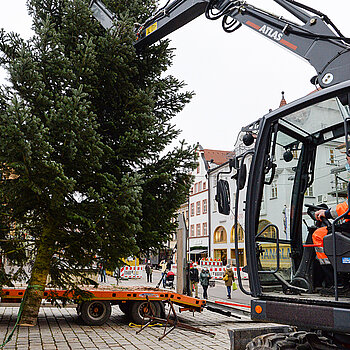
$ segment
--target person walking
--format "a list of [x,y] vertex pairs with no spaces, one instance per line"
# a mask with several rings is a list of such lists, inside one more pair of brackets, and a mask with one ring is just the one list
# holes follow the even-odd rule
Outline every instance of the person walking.
[[231,299],[231,288],[233,284],[234,278],[234,273],[230,265],[227,265],[226,268],[223,279],[224,279],[226,288],[227,288],[227,298],[230,299]]
[[208,299],[208,294],[207,292],[209,284],[209,279],[210,281],[211,277],[208,267],[205,267],[201,272],[199,277],[201,286],[202,286],[203,290],[203,297],[204,299]]
[[152,283],[152,276],[153,270],[151,265],[151,261],[149,259],[145,267],[145,269],[147,277],[147,283]]
[[195,263],[190,266],[189,277],[190,275],[190,283],[191,297],[193,294],[193,288],[195,291],[195,297],[198,298],[198,290],[199,274],[196,263]]
[[98,271],[100,278],[100,282],[102,283],[106,283],[106,272],[104,266],[102,262],[100,262],[98,266]]
[[166,276],[167,262],[164,260],[163,259],[160,263],[161,270],[162,274],[162,280],[163,288],[165,288]]

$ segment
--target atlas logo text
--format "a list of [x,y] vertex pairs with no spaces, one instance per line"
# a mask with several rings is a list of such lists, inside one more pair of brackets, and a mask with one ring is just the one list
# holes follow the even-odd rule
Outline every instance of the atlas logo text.
[[265,25],[263,25],[259,30],[259,32],[261,32],[269,37],[273,38],[274,40],[279,41],[282,39],[283,33],[279,32],[280,31],[275,30],[272,28]]

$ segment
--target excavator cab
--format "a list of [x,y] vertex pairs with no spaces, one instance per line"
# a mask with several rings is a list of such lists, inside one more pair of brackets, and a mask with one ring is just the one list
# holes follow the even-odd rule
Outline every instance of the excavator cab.
[[[316,221],[315,212],[348,201],[350,188],[349,183],[350,176],[346,158],[349,147],[350,134],[348,129],[350,120],[350,80],[325,90],[318,91],[269,113],[258,121],[258,126],[254,124],[255,131],[254,142],[245,153],[235,158],[236,178],[240,178],[239,173],[243,165],[248,169],[248,174],[245,198],[238,200],[241,186],[236,186],[236,217],[245,214],[245,238],[247,265],[246,269],[249,273],[250,291],[246,290],[240,282],[244,292],[256,298],[252,303],[252,316],[256,319],[289,324],[317,329],[329,328],[329,323],[325,322],[322,318],[315,320],[315,312],[325,313],[332,318],[334,329],[350,332],[350,323],[348,317],[337,313],[338,308],[350,311],[350,293],[344,293],[350,286],[350,231],[349,210],[335,220]],[[312,235],[320,226],[328,226],[328,233],[324,239],[324,250],[330,262],[325,265],[317,259]],[[293,317],[293,324],[290,318],[299,309],[301,317]],[[253,132],[246,127],[247,134]],[[245,209],[238,204],[245,203]]]

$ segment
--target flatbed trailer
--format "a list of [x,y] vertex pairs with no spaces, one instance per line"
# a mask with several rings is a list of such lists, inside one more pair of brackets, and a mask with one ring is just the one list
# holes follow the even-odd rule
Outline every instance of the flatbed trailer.
[[[158,317],[164,317],[165,313],[165,302],[170,302],[180,307],[180,311],[202,312],[207,301],[176,293],[172,291],[146,287],[111,287],[105,288],[84,288],[84,291],[89,292],[91,297],[88,301],[83,300],[79,297],[75,297],[73,292],[62,289],[46,289],[44,292],[44,300],[49,300],[55,297],[59,299],[65,298],[77,304],[77,313],[84,322],[89,325],[102,325],[110,318],[112,305],[119,305],[120,310],[130,317],[135,324],[142,324],[147,315],[152,314]],[[20,304],[25,293],[26,288],[3,288],[0,292],[1,301],[0,306]],[[148,309],[152,307],[152,312]]]

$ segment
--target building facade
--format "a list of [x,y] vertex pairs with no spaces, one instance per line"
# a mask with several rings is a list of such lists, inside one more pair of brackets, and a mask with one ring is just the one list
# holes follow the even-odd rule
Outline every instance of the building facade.
[[210,202],[208,187],[208,171],[213,168],[227,161],[232,153],[232,152],[227,151],[204,149],[199,144],[197,148],[198,160],[198,166],[193,172],[194,182],[191,188],[188,203],[188,226],[189,230],[188,245],[189,260],[196,261],[209,256],[209,200]]

